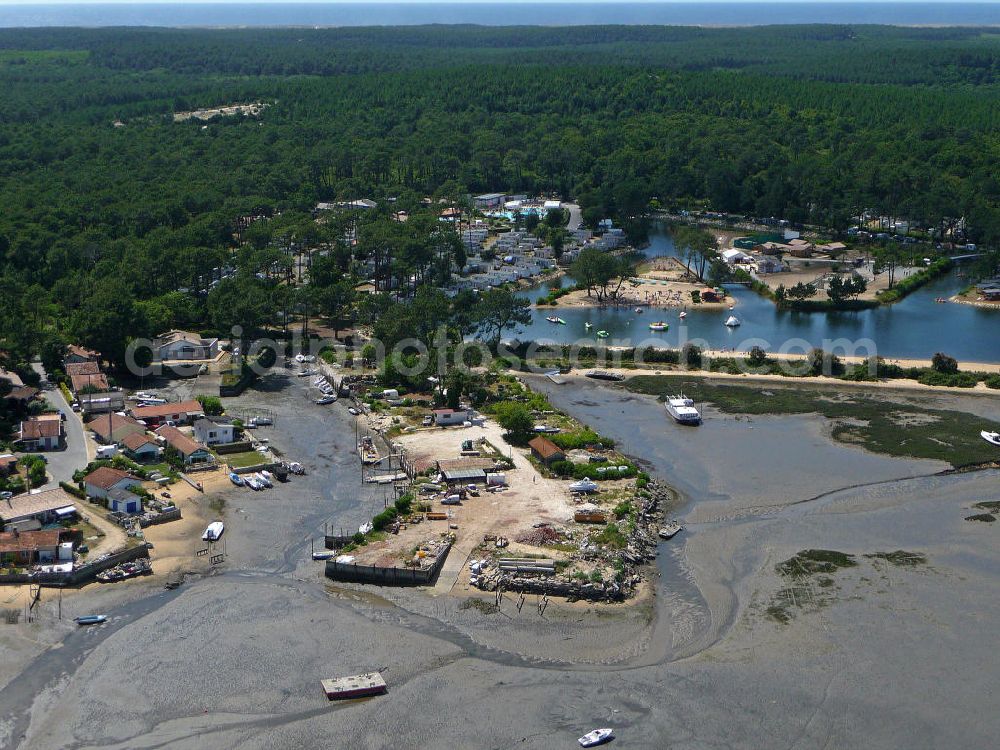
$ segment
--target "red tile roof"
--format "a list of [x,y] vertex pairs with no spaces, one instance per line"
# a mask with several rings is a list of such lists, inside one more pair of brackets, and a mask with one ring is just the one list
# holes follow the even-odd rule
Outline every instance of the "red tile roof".
[[129,426],[133,426],[136,432],[141,433],[145,432],[145,428],[134,419],[130,417],[120,415],[112,412],[110,415],[102,415],[94,418],[85,423],[85,427],[92,432],[103,438],[108,438],[113,437],[113,433],[117,432],[124,427]]
[[20,386],[12,388],[5,398],[7,399],[26,402],[31,400],[37,396],[40,392],[39,389],[29,386]]
[[101,371],[96,361],[86,361],[78,363],[67,363],[64,368],[67,375],[71,377],[77,375],[97,374]]
[[89,359],[98,360],[100,356],[98,352],[76,345],[69,345],[67,348],[67,355],[74,355],[82,358]]
[[139,480],[128,472],[110,467],[99,467],[84,478],[85,484],[90,484],[105,490],[109,489],[122,480],[128,478]]
[[110,387],[107,377],[101,372],[96,374],[89,374],[71,375],[71,389],[74,393],[86,389],[92,389],[99,392],[107,391]]
[[120,442],[127,448],[134,451],[139,449],[148,444],[156,445],[156,442],[148,435],[140,433],[126,435]]
[[46,419],[42,420],[34,418],[29,419],[21,422],[20,433],[20,440],[34,440],[44,438],[59,437],[62,433],[62,429],[61,420],[56,420]]
[[36,552],[42,549],[50,549],[59,545],[61,532],[58,528],[51,530],[42,530],[0,533],[0,553]]
[[156,434],[164,438],[166,442],[186,457],[192,454],[198,450],[206,450],[205,447],[186,435],[176,428],[171,426],[164,426],[156,429]]
[[534,438],[528,443],[529,447],[543,459],[547,459],[557,455],[563,455],[564,453],[557,445],[547,438],[540,436]]
[[203,414],[203,408],[199,402],[192,400],[183,402],[137,407],[132,407],[132,415],[137,419],[158,419],[177,414]]

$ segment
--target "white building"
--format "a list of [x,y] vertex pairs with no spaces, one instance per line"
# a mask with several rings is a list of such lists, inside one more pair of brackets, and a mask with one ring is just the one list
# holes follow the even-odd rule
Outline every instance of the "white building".
[[231,443],[235,441],[235,428],[233,424],[216,422],[208,418],[203,417],[194,421],[193,426],[194,437],[198,442],[208,446],[220,444]]
[[470,418],[468,410],[447,408],[445,409],[437,409],[432,412],[436,426],[444,426],[461,425]]
[[203,338],[197,334],[179,330],[171,330],[157,337],[153,346],[153,361],[194,361],[214,359],[218,353],[218,339]]

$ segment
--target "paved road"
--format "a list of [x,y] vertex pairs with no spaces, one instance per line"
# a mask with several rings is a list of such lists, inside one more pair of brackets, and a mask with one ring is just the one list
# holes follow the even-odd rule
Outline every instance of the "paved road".
[[570,212],[570,217],[568,225],[569,230],[575,230],[582,221],[582,213],[579,205],[572,203],[564,203],[561,205]]
[[44,454],[48,461],[48,469],[50,480],[42,489],[57,487],[60,481],[72,481],[73,472],[85,466],[89,462],[86,437],[80,417],[68,405],[59,388],[49,383],[45,372],[40,363],[35,362],[32,366],[42,377],[41,385],[46,400],[56,409],[66,415],[64,423],[66,434],[66,448],[61,451],[51,451]]

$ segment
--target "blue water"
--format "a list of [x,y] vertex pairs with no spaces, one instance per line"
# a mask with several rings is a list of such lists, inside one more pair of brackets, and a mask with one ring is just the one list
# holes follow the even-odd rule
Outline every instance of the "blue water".
[[[735,310],[702,310],[689,306],[687,318],[681,323],[678,309],[648,310],[638,315],[633,309],[609,309],[558,307],[533,310],[534,322],[518,331],[521,339],[548,340],[560,343],[598,343],[595,332],[604,329],[612,336],[599,342],[605,344],[678,346],[690,340],[713,349],[733,348],[743,352],[757,344],[770,351],[802,351],[815,346],[851,353],[852,346],[860,357],[873,353],[888,358],[929,358],[939,350],[966,362],[1000,362],[1000,310],[987,310],[959,304],[937,304],[934,298],[951,296],[969,284],[968,279],[960,278],[955,271],[926,285],[894,305],[856,312],[802,313],[778,310],[773,303],[740,285],[729,285],[728,290],[737,302]],[[651,257],[676,255],[672,240],[663,228],[657,228],[645,253]],[[545,295],[550,286],[561,286],[565,280],[561,279],[525,293],[531,300]],[[649,331],[648,325],[653,319],[669,322],[670,330],[661,334]],[[743,325],[732,330],[724,326],[723,321],[734,313]],[[554,315],[566,320],[566,325],[551,324],[545,318]],[[842,339],[852,343],[846,348],[831,346],[829,342]],[[873,342],[874,351],[867,351],[866,342]],[[585,322],[593,323],[592,331],[585,330]]]
[[807,2],[762,3],[746,2],[674,2],[534,3],[522,2],[503,3],[408,3],[374,2],[258,3],[89,3],[34,5],[0,5],[0,27],[47,26],[344,26],[445,24],[528,25],[650,24],[655,25],[749,25],[831,23],[914,25],[1000,25],[1000,4],[952,2],[921,3]]

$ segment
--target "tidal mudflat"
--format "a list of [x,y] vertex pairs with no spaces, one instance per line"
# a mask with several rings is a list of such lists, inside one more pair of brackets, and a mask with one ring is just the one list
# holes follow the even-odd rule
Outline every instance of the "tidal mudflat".
[[[991,703],[996,661],[987,658],[1000,608],[1000,524],[965,522],[977,503],[1000,500],[1000,471],[940,475],[944,462],[883,456],[831,440],[827,424],[810,415],[742,418],[706,411],[706,424],[694,429],[672,425],[652,398],[585,383],[547,389],[554,404],[604,431],[680,491],[684,533],[664,545],[654,592],[631,607],[551,606],[541,615],[530,598],[519,611],[510,597],[495,614],[460,597],[431,597],[427,592],[332,586],[309,558],[309,540],[325,522],[352,526],[379,500],[359,483],[350,424],[341,412],[311,407],[302,385],[274,381],[265,393],[245,394],[297,415],[275,425],[271,444],[307,463],[308,476],[265,495],[229,491],[226,504],[228,559],[215,574],[191,579],[174,592],[146,592],[120,604],[107,600],[108,625],[86,632],[42,620],[38,633],[67,630],[57,648],[34,647],[39,655],[0,691],[1,745],[28,748],[272,748],[336,742],[344,747],[463,747],[569,747],[592,726],[615,726],[621,747],[989,746],[1000,727]],[[319,690],[319,678],[377,668],[388,677],[388,696],[330,705]],[[791,577],[784,564],[809,549],[849,556],[854,564]]]

